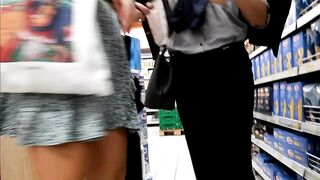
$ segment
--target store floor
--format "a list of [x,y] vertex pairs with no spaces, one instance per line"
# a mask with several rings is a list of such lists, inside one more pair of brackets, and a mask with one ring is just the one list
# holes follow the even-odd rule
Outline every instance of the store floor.
[[191,160],[185,138],[183,135],[179,136],[159,136],[159,127],[148,127],[148,138],[149,150],[150,170],[153,180],[196,180],[193,169],[192,165]]

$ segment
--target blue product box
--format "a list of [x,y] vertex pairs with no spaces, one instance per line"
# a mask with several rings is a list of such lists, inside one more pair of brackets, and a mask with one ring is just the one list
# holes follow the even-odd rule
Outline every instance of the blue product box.
[[286,131],[283,130],[278,128],[274,128],[273,130],[273,134],[275,139],[280,142],[286,143]]
[[269,50],[270,56],[270,75],[278,73],[277,72],[277,59],[274,55],[272,50]]
[[304,121],[304,111],[303,106],[304,102],[303,91],[303,82],[295,82],[297,83],[293,83],[294,99],[294,119],[301,121]]
[[286,156],[287,156],[287,144],[283,142],[278,141],[278,147],[277,151]]
[[266,77],[266,67],[265,63],[266,61],[264,59],[264,53],[263,53],[259,56],[260,64],[260,68],[261,72],[260,70],[260,76],[261,78]]
[[285,117],[286,115],[287,108],[286,101],[286,85],[287,83],[283,81],[284,82],[280,82],[280,112],[279,110],[280,116]]
[[286,88],[287,92],[286,90],[286,104],[287,106],[286,111],[286,115],[285,117],[292,119],[294,118],[294,96],[293,83],[287,83]]
[[282,68],[283,66],[283,71],[287,70],[292,68],[292,42],[291,37],[287,37],[289,38],[283,40],[281,44],[282,44],[283,63]]
[[254,61],[255,63],[255,69],[256,79],[257,79],[261,78],[261,74],[260,63],[260,58],[261,57],[257,56]]
[[264,89],[263,93],[264,91],[264,104],[263,102],[264,108],[263,107],[264,113],[269,114],[271,114],[272,110],[273,102],[272,104],[273,100],[273,96],[272,91],[273,93],[272,89],[273,87],[271,86],[266,87],[262,88]]
[[286,146],[287,150],[287,157],[288,157],[293,160],[305,166],[308,166],[308,158],[306,152],[303,152],[289,146]]
[[315,43],[315,54],[317,54],[316,58],[319,59],[320,57],[320,17],[318,20],[311,24],[311,28],[313,36]]
[[278,116],[280,115],[280,84],[279,82],[275,82],[274,84],[273,82],[273,115]]
[[276,164],[272,163],[265,163],[264,166],[263,170],[266,175],[271,179],[274,179],[275,178],[278,171],[278,166]]
[[270,67],[271,69],[270,64],[271,61],[270,56],[270,50],[266,50],[263,54],[264,58],[263,61],[264,59],[265,72],[265,76],[269,76],[270,74]]
[[277,56],[277,60],[276,71],[278,73],[283,71],[283,59],[282,46],[282,42],[281,44],[280,42]]
[[258,166],[261,168],[263,168],[264,164],[269,162],[273,162],[274,160],[270,155],[263,153],[259,153],[261,154],[257,154],[257,157],[256,155],[258,162]]
[[290,174],[283,169],[281,170],[279,170],[276,174],[276,178],[274,179],[279,180],[296,180],[296,177],[294,175]]
[[273,147],[273,140],[274,142],[273,138],[274,138],[272,135],[268,134],[264,134],[264,142],[271,147]]
[[293,67],[296,67],[302,64],[303,64],[303,59],[307,57],[307,42],[306,33],[303,31],[300,32],[292,37],[292,42],[293,60]]
[[139,70],[141,70],[141,55],[140,40],[135,38],[131,38],[130,51],[130,69]]
[[297,12],[296,3],[297,2],[293,1],[292,0],[291,5],[287,19],[285,25],[285,27],[287,27],[294,23],[297,20],[299,13]]
[[253,79],[256,80],[257,79],[256,76],[255,71],[256,73],[255,68],[255,61],[254,63],[255,59],[254,57],[251,61],[252,65],[251,69],[252,67],[252,71]]
[[318,143],[317,143],[312,139],[305,137],[299,134],[289,132],[285,132],[285,137],[287,145],[300,151],[304,152],[308,152],[312,154],[318,154],[319,152],[319,147]]

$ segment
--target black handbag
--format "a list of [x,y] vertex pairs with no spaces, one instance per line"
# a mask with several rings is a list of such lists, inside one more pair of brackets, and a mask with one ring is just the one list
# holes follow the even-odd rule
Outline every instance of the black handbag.
[[170,58],[165,57],[165,53],[167,49],[164,45],[163,47],[160,48],[160,52],[156,59],[154,69],[149,82],[146,93],[145,102],[145,106],[152,109],[158,109],[171,110],[175,108],[175,101],[173,89],[173,70]]

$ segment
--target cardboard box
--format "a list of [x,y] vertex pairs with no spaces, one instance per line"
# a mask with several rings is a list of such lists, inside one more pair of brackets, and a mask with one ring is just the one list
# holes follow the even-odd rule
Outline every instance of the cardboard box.
[[286,146],[287,150],[287,157],[288,157],[293,160],[305,166],[309,165],[308,164],[308,158],[306,152],[303,152],[293,148],[290,146]]
[[311,29],[313,33],[312,33],[315,43],[315,53],[317,54],[316,58],[319,59],[320,57],[320,17],[318,20],[311,24]]
[[282,64],[283,70],[283,71],[288,70],[292,68],[292,42],[291,37],[287,37],[289,38],[284,39],[281,44],[282,46],[283,62],[283,66]]
[[272,50],[271,49],[269,50],[270,56],[270,75],[278,73],[277,72],[277,59],[274,55]]
[[274,179],[275,178],[278,171],[278,165],[273,163],[265,163],[264,166],[263,170],[266,175],[271,179]]
[[304,121],[304,114],[303,103],[304,105],[303,99],[304,101],[303,94],[303,82],[297,82],[292,84],[294,93],[294,119],[301,121]]
[[297,180],[296,177],[291,173],[290,175],[285,169],[281,168],[283,169],[280,169],[277,171],[275,179],[278,180]]
[[276,116],[279,116],[280,114],[280,84],[279,82],[275,82],[274,84],[273,82],[273,110],[272,114]]
[[285,132],[285,136],[287,145],[292,148],[296,149],[302,152],[308,152],[314,154],[318,154],[319,152],[319,143],[316,143],[314,140],[307,137],[303,137],[302,135],[297,133]]
[[258,88],[258,112],[263,112],[264,108],[264,102],[263,97],[264,95],[263,88]]
[[269,86],[267,87],[262,88],[264,89],[264,104],[263,102],[264,107],[263,109],[265,114],[271,114],[272,110],[273,100],[273,94],[272,87]]
[[254,89],[254,111],[258,111],[258,89],[256,89],[258,88]]
[[260,153],[256,155],[258,162],[258,166],[261,168],[263,168],[264,164],[267,163],[276,161],[273,159],[275,158],[273,158],[269,155],[265,153]]
[[260,71],[261,69],[260,76],[261,78],[266,77],[266,69],[267,65],[265,65],[265,61],[266,63],[264,53],[263,53],[259,56],[260,64]]
[[255,67],[255,71],[256,79],[257,79],[261,78],[260,65],[260,58],[258,55],[256,58],[255,56],[254,63]]
[[294,100],[294,96],[293,83],[287,83],[286,88],[286,104],[287,106],[286,115],[285,117],[292,119],[294,119],[294,105],[295,107]]
[[286,97],[286,84],[288,84],[284,81],[282,82],[280,82],[280,109],[279,113],[280,111],[280,116],[281,116],[285,117],[287,112]]
[[272,135],[265,133],[264,136],[264,142],[271,147],[273,147],[273,144],[274,140],[272,139],[274,139],[273,135]]
[[283,57],[282,46],[282,42],[281,44],[280,42],[277,56],[277,60],[276,71],[278,73],[283,71]]
[[302,64],[303,64],[303,59],[307,57],[307,37],[305,31],[302,31],[292,37],[292,41],[293,59],[293,67],[296,67]]
[[296,2],[293,0],[291,4],[291,5],[287,19],[285,23],[285,27],[287,27],[296,22],[299,13],[297,11],[296,6]]
[[286,143],[286,131],[283,130],[278,128],[274,128],[273,131],[273,135],[276,140],[283,143]]
[[270,67],[271,69],[270,64],[271,61],[270,56],[270,52],[271,51],[267,50],[263,53],[264,67],[265,65],[264,71],[265,69],[265,76],[269,76],[271,74],[270,71]]

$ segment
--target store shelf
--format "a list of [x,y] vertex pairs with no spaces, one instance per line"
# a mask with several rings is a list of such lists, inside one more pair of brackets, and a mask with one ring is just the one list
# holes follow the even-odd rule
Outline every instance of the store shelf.
[[298,69],[298,73],[299,75],[306,74],[318,71],[320,71],[320,59],[318,59],[318,60],[310,62],[300,65]]
[[[296,162],[291,159],[290,159],[272,148],[266,144],[264,142],[253,137],[251,139],[253,143],[260,147],[261,148],[275,158],[281,162],[289,168],[296,172],[297,173],[302,176],[304,176],[304,174],[307,168]],[[313,178],[314,179],[310,178],[308,179],[313,180],[317,180]]]
[[298,75],[298,68],[296,67],[282,72],[265,77],[255,80],[255,85],[262,84],[275,81],[288,78],[293,77]]
[[310,180],[319,180],[320,178],[320,174],[319,174],[315,172],[310,169],[306,169],[304,176],[305,179]]
[[260,176],[265,180],[273,180],[269,178],[263,171],[256,163],[255,161],[252,161],[252,166],[255,170],[256,171],[257,171]]
[[304,122],[303,124],[302,122],[301,129],[302,131],[307,133],[315,135],[320,137],[320,125],[316,123],[308,122]]
[[297,29],[296,27],[297,23],[295,21],[294,23],[285,28],[282,33],[281,38],[283,39],[284,38],[293,32]]
[[297,20],[297,28],[301,28],[303,26],[307,24],[314,19],[320,15],[320,4],[317,5],[317,6],[312,9],[304,15]]
[[304,132],[310,134],[315,135],[320,137],[320,124],[309,122],[302,122],[295,120],[278,116],[275,116],[267,115],[257,112],[253,112],[254,119],[255,118],[261,120],[281,126],[295,130],[300,132]]
[[250,60],[251,59],[260,54],[268,48],[266,46],[262,46],[260,47],[256,50],[252,52],[249,56]]
[[258,119],[281,126],[292,129],[298,131],[302,132],[301,127],[303,123],[303,122],[287,118],[283,117],[277,116],[266,115],[258,112],[254,112],[254,118]]

